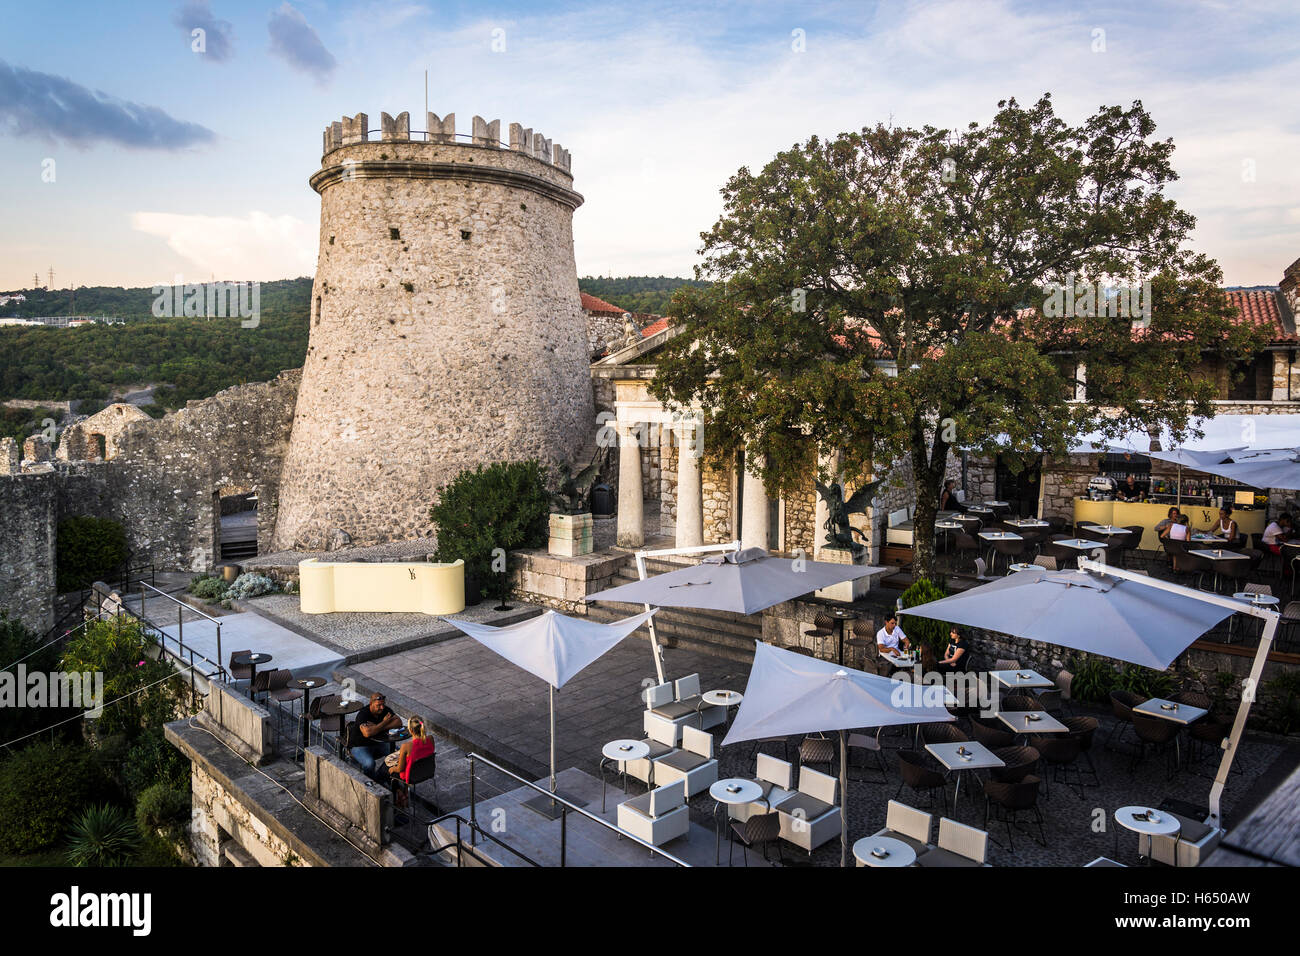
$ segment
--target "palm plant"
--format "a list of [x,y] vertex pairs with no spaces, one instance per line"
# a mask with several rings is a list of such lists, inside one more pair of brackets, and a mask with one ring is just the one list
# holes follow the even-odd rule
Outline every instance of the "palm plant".
[[107,867],[127,865],[137,852],[140,840],[135,824],[128,813],[120,807],[104,804],[88,808],[73,826],[70,833],[67,856],[70,865],[81,867]]

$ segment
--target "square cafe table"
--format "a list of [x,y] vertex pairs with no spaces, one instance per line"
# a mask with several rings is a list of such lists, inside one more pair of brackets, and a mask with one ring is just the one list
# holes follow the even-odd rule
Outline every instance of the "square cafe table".
[[1086,528],[1090,531],[1104,535],[1108,537],[1122,535],[1126,535],[1131,533],[1128,528],[1119,526],[1109,525],[1083,524],[1080,526]]
[[980,743],[973,741],[950,743],[927,744],[925,749],[950,772],[956,774],[956,785],[954,793],[953,810],[956,811],[961,785],[962,775],[965,771],[1005,766],[1005,762]]
[[1185,726],[1207,715],[1208,710],[1159,698],[1154,698],[1134,707],[1133,711],[1148,716],[1170,721]]
[[[1017,712],[999,711],[998,719],[1015,732],[1022,734],[1040,734],[1063,733],[1067,732],[1068,728],[1044,711],[1035,711]],[[1031,715],[1037,716],[1037,720],[1030,720]]]
[[1000,684],[1009,689],[1023,688],[1030,689],[1055,687],[1054,682],[1031,670],[1004,670],[989,672]]
[[1050,527],[1049,522],[1039,519],[1028,518],[1018,519],[1006,519],[1003,523],[1015,527],[1032,529]]
[[1218,560],[1233,559],[1248,560],[1248,557],[1244,554],[1232,551],[1219,549],[1198,549],[1189,551],[1188,553],[1212,560]]

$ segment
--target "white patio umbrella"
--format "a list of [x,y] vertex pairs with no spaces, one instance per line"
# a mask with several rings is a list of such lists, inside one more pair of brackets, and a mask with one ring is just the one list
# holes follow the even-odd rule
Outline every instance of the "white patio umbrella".
[[941,685],[925,686],[889,679],[788,651],[763,642],[756,642],[756,652],[742,701],[723,745],[760,738],[839,730],[840,746],[841,865],[848,865],[847,792],[846,729],[951,721],[955,718],[945,707],[946,691]]
[[900,610],[905,614],[1014,635],[1163,670],[1205,632],[1236,612],[1263,619],[1264,626],[1248,682],[1244,682],[1241,702],[1210,796],[1208,825],[1219,826],[1220,799],[1254,694],[1246,691],[1257,686],[1280,618],[1276,612],[1228,597],[1199,591],[1131,571],[1081,558],[1078,572],[1023,571],[953,596]]
[[[750,548],[709,556],[697,564],[589,595],[584,600],[635,603],[647,606],[698,608],[749,615],[808,593],[883,571],[879,567],[774,557],[763,548]],[[652,623],[651,640],[660,681],[664,680],[659,648]]]
[[549,687],[550,733],[550,791],[556,793],[555,723],[555,691],[588,665],[652,618],[653,610],[608,624],[567,616],[548,609],[540,615],[511,625],[497,626],[448,618],[441,618],[516,665],[546,681]]

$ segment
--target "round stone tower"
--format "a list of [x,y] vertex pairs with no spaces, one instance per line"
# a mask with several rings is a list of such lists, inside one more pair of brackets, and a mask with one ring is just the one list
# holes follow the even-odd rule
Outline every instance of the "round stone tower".
[[508,147],[500,141],[500,122],[474,117],[472,137],[456,137],[454,116],[428,115],[428,133],[411,138],[408,114],[383,115],[379,139],[371,137],[366,114],[344,119],[325,129],[323,162],[309,183],[321,196],[320,246],[310,314],[309,344],[279,495],[274,547],[324,550],[339,540],[361,546],[429,534],[428,510],[438,489],[462,469],[496,461],[538,458],[552,468],[590,446],[594,420],[585,315],[581,312],[572,240],[572,214],[583,198],[572,189],[569,153],[533,131],[512,123]]

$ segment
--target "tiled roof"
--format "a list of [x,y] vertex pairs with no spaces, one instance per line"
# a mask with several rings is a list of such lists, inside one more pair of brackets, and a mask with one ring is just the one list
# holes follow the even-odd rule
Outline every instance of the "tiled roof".
[[648,337],[666,329],[669,325],[671,321],[670,317],[660,317],[641,329],[642,338]]
[[623,314],[626,310],[584,292],[580,292],[581,307],[585,311],[598,313]]
[[1271,341],[1278,342],[1293,342],[1298,340],[1295,332],[1289,328],[1280,310],[1277,291],[1270,289],[1230,289],[1225,290],[1230,302],[1239,310],[1241,321],[1261,327],[1268,331]]

